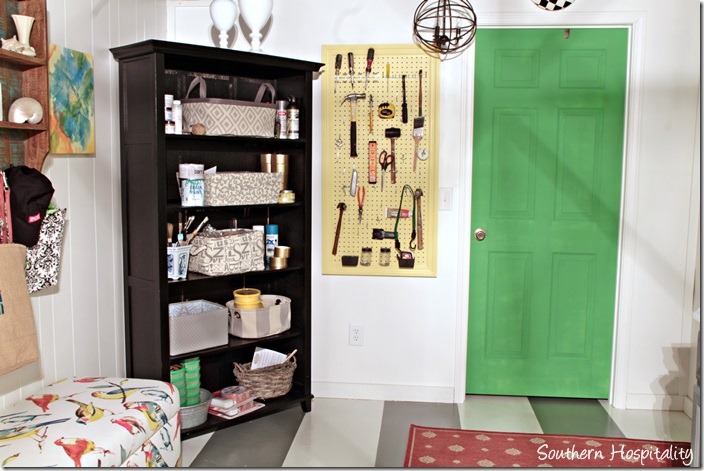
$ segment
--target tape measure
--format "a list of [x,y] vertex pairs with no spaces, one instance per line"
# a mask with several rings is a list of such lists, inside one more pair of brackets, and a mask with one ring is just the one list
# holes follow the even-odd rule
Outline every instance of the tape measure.
[[378,105],[378,114],[379,118],[384,119],[392,119],[395,115],[395,106],[391,103],[385,102]]

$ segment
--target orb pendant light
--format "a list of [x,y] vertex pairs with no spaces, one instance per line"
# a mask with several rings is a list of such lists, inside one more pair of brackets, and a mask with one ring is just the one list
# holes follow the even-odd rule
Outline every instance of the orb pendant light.
[[414,17],[414,36],[417,43],[431,55],[438,54],[441,60],[457,56],[472,44],[476,33],[476,15],[470,3],[465,0],[437,0],[433,1],[423,0],[416,10]]

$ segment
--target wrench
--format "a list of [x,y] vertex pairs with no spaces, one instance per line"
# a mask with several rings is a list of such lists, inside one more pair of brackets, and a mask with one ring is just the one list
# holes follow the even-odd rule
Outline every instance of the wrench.
[[337,224],[335,236],[333,249],[332,250],[332,255],[336,255],[337,253],[339,238],[341,229],[341,225],[343,214],[347,207],[344,202],[340,202],[337,206],[339,210],[339,214]]

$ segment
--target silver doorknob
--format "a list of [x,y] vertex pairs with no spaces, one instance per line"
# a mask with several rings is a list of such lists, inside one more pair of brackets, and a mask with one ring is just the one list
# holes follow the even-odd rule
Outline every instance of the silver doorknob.
[[482,241],[486,238],[486,234],[485,230],[479,228],[475,230],[474,235],[476,240],[481,242]]

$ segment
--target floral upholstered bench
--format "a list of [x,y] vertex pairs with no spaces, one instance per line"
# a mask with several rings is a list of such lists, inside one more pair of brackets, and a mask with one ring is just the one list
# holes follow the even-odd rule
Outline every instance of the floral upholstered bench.
[[122,466],[144,467],[161,466],[179,466],[181,456],[179,391],[168,383],[155,380],[139,379],[86,377],[59,380],[0,413],[0,467],[99,467]]

